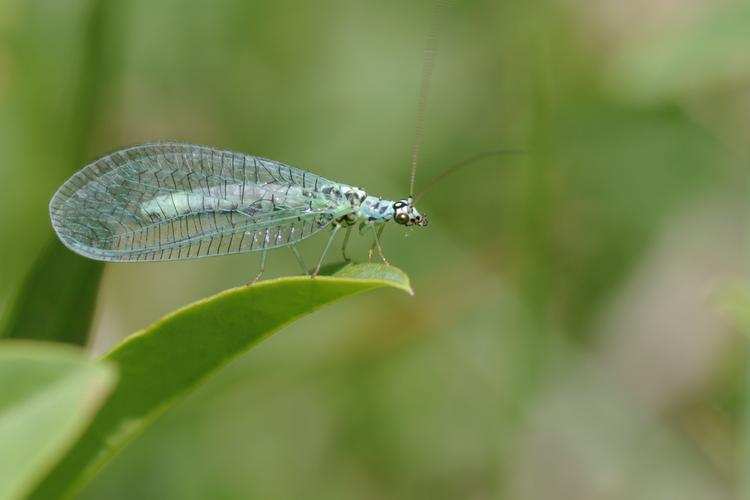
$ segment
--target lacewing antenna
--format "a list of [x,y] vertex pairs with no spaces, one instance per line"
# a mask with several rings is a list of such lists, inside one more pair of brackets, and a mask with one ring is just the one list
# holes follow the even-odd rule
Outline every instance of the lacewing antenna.
[[416,172],[419,155],[425,115],[430,84],[434,67],[440,33],[443,25],[445,6],[448,0],[436,0],[433,9],[432,22],[423,56],[423,62],[416,116],[415,137],[412,150],[410,184],[409,185],[409,200],[413,199]]
[[479,153],[455,163],[447,167],[440,173],[436,175],[427,181],[419,192],[414,196],[414,200],[418,199],[422,196],[434,185],[449,175],[454,173],[463,167],[478,162],[487,158],[509,155],[522,154],[526,153],[526,151],[522,149],[502,149],[498,150],[492,150]]

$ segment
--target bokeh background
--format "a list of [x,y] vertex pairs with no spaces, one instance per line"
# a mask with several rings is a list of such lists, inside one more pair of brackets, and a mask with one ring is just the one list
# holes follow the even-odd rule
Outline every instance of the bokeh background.
[[[83,491],[82,499],[629,499],[732,499],[747,493],[749,447],[746,327],[750,326],[746,245],[750,149],[750,4],[740,0],[455,0],[448,5],[425,125],[419,183],[449,164],[487,149],[524,148],[527,154],[477,163],[434,188],[419,204],[432,220],[427,230],[387,229],[383,244],[392,262],[411,274],[415,297],[384,290],[347,300],[287,328],[229,366],[165,416],[117,458]],[[393,199],[406,195],[421,60],[434,2],[331,0],[304,2],[288,0],[1,0],[0,9],[0,304],[7,309],[33,260],[51,237],[46,205],[52,193],[76,168],[118,147],[152,140],[182,140],[270,157]],[[257,255],[245,255],[178,263],[111,265],[105,270],[90,350],[99,353],[178,306],[248,280],[258,267]],[[270,254],[268,277],[299,272],[290,251]],[[313,262],[325,242],[319,238],[302,245],[306,259]],[[369,241],[362,237],[351,253],[364,260]]]

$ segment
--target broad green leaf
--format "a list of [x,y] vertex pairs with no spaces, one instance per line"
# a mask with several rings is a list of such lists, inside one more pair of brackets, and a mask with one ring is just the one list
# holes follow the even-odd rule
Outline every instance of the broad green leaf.
[[115,381],[115,371],[110,364],[88,360],[83,352],[67,346],[26,341],[0,341],[0,500],[24,498],[55,464],[81,433],[99,407]]
[[26,278],[6,318],[3,330],[0,335],[9,338],[45,340],[81,345],[86,343],[94,312],[97,291],[103,267],[101,263],[82,258],[69,250],[55,239],[47,246],[39,257]]
[[408,277],[401,271],[391,266],[363,264],[344,266],[333,276],[280,278],[228,290],[174,312],[148,328],[127,338],[104,358],[118,365],[121,375],[119,385],[87,431],[69,454],[44,482],[32,498],[54,498],[64,493],[71,494],[93,475],[110,457],[135,437],[160,414],[204,379],[261,340],[293,321],[339,299],[379,287],[392,287],[411,293]]

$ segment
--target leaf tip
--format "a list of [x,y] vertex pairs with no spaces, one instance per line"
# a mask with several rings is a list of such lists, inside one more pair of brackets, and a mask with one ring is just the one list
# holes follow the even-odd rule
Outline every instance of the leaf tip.
[[331,276],[339,278],[378,281],[389,286],[399,289],[413,296],[414,292],[411,286],[409,277],[405,272],[395,266],[382,264],[363,263],[361,264],[346,264],[338,268]]

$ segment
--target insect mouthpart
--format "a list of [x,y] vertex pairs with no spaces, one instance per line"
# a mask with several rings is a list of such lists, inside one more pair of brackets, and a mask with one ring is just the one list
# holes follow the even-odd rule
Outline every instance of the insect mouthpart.
[[419,213],[412,204],[410,199],[398,200],[393,205],[394,214],[393,218],[395,222],[401,225],[410,226],[416,225],[422,227],[428,226],[428,221],[427,217]]

